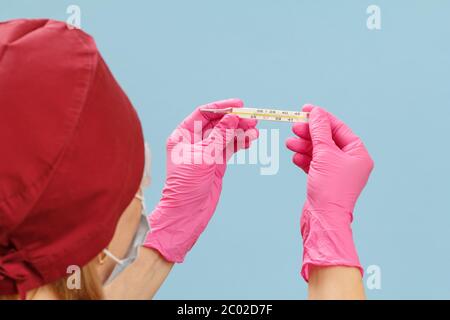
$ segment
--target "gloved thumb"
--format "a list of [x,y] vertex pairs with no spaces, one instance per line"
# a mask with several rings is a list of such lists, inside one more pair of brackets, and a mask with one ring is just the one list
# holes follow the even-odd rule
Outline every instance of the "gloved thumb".
[[234,137],[236,136],[236,130],[238,126],[239,122],[239,116],[232,114],[225,114],[222,118],[215,126],[212,130],[210,134],[205,141],[207,145],[212,143],[219,144],[224,149],[230,142],[234,141]]
[[332,136],[331,123],[327,112],[323,109],[319,107],[315,107],[310,111],[309,118],[309,129],[312,142],[313,146],[319,148],[323,146],[328,146],[334,143]]

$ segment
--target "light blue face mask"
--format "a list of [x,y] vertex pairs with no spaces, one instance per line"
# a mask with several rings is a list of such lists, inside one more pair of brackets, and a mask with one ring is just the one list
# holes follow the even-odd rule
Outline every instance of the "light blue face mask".
[[[129,248],[124,258],[120,259],[118,258],[107,249],[102,250],[104,254],[116,262],[116,264],[111,274],[108,278],[105,284],[109,283],[113,280],[127,267],[136,260],[138,252],[139,247],[141,247],[144,242],[148,232],[150,231],[150,227],[147,219],[146,210],[145,199],[143,195],[138,194],[134,197],[141,201],[142,208],[141,213],[140,222],[134,238],[131,243]],[[147,144],[145,144],[145,163],[144,174],[140,189],[143,193],[150,183],[150,150]]]
[[111,274],[107,280],[106,284],[110,282],[116,278],[124,269],[134,262],[137,257],[139,247],[141,247],[145,240],[146,236],[150,229],[147,219],[145,208],[145,199],[139,195],[135,196],[142,201],[142,211],[139,225],[134,238],[124,258],[120,259],[113,255],[108,249],[104,249],[102,252],[116,262],[116,264]]

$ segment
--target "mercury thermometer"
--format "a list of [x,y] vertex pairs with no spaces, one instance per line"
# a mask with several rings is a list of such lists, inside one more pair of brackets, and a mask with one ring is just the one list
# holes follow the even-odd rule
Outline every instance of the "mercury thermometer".
[[262,120],[276,121],[283,122],[308,122],[309,116],[309,112],[293,111],[288,111],[272,109],[256,108],[228,108],[222,109],[202,108],[201,111],[204,112],[209,112],[217,114],[233,114],[237,115],[242,118]]

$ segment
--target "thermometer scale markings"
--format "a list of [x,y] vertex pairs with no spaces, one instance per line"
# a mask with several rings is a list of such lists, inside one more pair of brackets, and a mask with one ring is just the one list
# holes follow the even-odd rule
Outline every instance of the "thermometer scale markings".
[[235,114],[243,118],[248,118],[252,119],[265,120],[277,121],[288,122],[308,122],[309,112],[291,111],[277,110],[273,109],[251,108],[236,108],[216,109],[212,109],[204,108],[200,110],[204,112],[209,112],[223,114]]

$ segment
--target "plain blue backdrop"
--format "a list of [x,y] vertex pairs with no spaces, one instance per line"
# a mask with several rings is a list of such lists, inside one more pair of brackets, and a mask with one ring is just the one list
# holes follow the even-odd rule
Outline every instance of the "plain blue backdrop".
[[[24,17],[47,17],[66,21],[66,7],[71,4],[80,5],[82,28],[93,36],[110,67],[138,110],[153,154],[153,184],[147,195],[150,208],[157,203],[165,179],[165,140],[174,127],[199,104],[231,97],[240,97],[250,106],[271,106],[293,110],[308,102],[323,106],[347,122],[364,140],[377,165],[356,207],[354,227],[355,238],[363,266],[378,265],[382,273],[382,289],[367,291],[369,298],[450,298],[450,244],[449,165],[450,161],[448,125],[450,117],[450,1],[388,0],[303,1],[299,0],[217,1],[206,0],[114,1],[110,0],[48,1],[0,0],[0,20]],[[185,298],[301,299],[306,297],[306,286],[299,274],[302,252],[299,218],[305,193],[305,175],[291,163],[291,153],[282,147],[278,175],[261,176],[257,165],[231,165],[226,175],[222,197],[214,217],[183,265],[177,265],[157,295],[158,299]],[[381,7],[382,30],[368,31],[366,8],[372,3]],[[290,135],[290,124],[260,123],[259,128],[280,128],[280,144]]]

